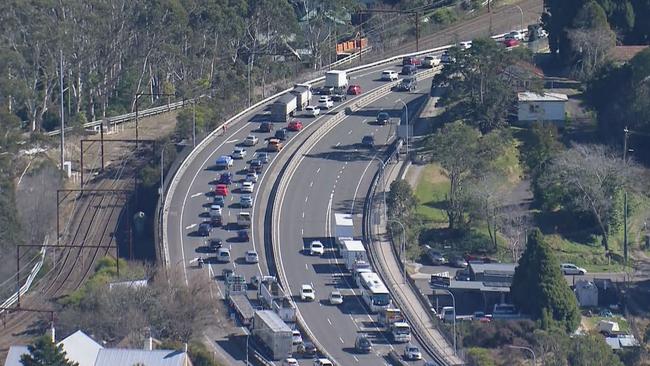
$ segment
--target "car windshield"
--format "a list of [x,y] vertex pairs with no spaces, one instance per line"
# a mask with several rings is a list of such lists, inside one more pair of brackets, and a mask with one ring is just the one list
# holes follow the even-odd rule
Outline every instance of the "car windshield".
[[387,113],[383,112],[378,114],[378,119],[386,119],[390,116]]
[[310,288],[303,288],[303,292],[306,293],[312,293],[312,289]]
[[379,306],[385,306],[389,304],[390,302],[390,298],[389,294],[375,294],[377,295],[373,295],[373,299],[372,301],[374,305]]

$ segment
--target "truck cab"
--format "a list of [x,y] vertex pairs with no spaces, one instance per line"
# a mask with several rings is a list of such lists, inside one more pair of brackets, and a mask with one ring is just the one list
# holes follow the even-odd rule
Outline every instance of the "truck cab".
[[237,222],[238,226],[243,227],[250,227],[251,223],[251,214],[248,212],[240,212],[237,217]]
[[392,338],[395,343],[407,343],[411,341],[411,328],[409,324],[405,322],[396,322],[391,326],[390,331]]

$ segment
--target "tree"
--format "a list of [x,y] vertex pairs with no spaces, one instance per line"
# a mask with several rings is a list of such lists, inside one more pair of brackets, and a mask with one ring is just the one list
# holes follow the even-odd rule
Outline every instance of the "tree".
[[466,224],[466,217],[470,202],[470,195],[468,184],[471,180],[481,176],[489,169],[495,168],[493,165],[494,159],[503,151],[506,141],[499,137],[503,137],[498,130],[483,136],[478,130],[467,125],[462,122],[458,121],[444,126],[427,140],[427,147],[431,149],[434,160],[440,163],[450,181],[450,188],[446,208],[450,229],[463,229]]
[[575,366],[622,366],[623,364],[617,356],[612,351],[601,335],[586,335],[586,336],[573,337],[569,350],[567,360],[570,365]]
[[584,4],[578,12],[573,22],[573,26],[568,32],[568,37],[571,43],[571,48],[576,61],[574,66],[575,74],[583,80],[589,80],[598,69],[603,65],[607,58],[609,50],[616,45],[616,38],[614,33],[610,28],[604,11],[600,5],[593,0]]
[[519,261],[513,279],[511,290],[514,302],[524,313],[529,314],[535,319],[542,320],[543,327],[555,322],[568,332],[574,331],[580,323],[580,314],[576,298],[566,282],[560,270],[560,264],[539,229],[534,229],[529,235],[526,249]]
[[564,208],[578,213],[590,215],[595,221],[602,238],[605,249],[609,250],[608,239],[611,233],[619,228],[622,220],[620,199],[624,188],[630,187],[634,177],[639,172],[635,164],[629,160],[623,161],[612,149],[603,145],[574,145],[572,148],[561,153],[546,168],[540,182],[540,187],[544,190],[552,190],[558,193],[559,202]]
[[79,363],[68,361],[66,357],[66,353],[63,349],[63,345],[55,345],[49,337],[44,336],[37,339],[34,344],[28,346],[29,354],[22,355],[20,359],[21,364],[25,366],[78,366]]
[[390,185],[390,189],[387,196],[386,201],[391,217],[398,217],[409,218],[416,206],[417,202],[410,185],[406,180],[399,179],[394,181]]

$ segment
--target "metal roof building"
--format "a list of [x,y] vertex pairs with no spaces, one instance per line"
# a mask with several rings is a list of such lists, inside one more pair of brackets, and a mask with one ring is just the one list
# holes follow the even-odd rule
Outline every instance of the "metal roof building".
[[159,350],[151,350],[153,351],[130,349],[101,349],[98,354],[94,366],[101,366],[130,365],[153,366],[190,366],[191,363],[187,354],[181,351]]

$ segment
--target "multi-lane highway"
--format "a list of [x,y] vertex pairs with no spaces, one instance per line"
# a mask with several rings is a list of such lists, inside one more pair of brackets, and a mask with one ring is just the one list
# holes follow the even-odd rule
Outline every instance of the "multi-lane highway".
[[[302,284],[312,284],[316,291],[317,302],[297,302],[298,309],[310,330],[340,365],[383,365],[383,356],[393,349],[402,354],[404,345],[391,344],[386,334],[377,328],[376,315],[370,315],[357,287],[352,284],[351,277],[332,249],[334,233],[334,213],[348,213],[354,215],[355,237],[361,237],[361,219],[365,196],[379,161],[375,159],[394,137],[398,118],[403,107],[398,98],[410,104],[411,110],[415,110],[415,104],[410,102],[428,92],[431,82],[419,84],[420,89],[412,93],[392,93],[374,102],[343,120],[300,158],[299,165],[290,179],[286,196],[280,198],[279,222],[273,223],[279,232],[280,257],[278,261],[283,266],[291,293],[298,296]],[[374,349],[371,354],[361,355],[354,352],[355,337],[360,334],[366,334],[373,341]],[[321,240],[328,249],[323,257],[308,256],[302,250],[304,243],[308,244],[313,240]],[[336,306],[329,305],[328,296],[335,288],[345,296],[344,304]],[[393,117],[390,125],[378,125],[375,121],[378,111],[390,111]],[[374,136],[376,146],[374,149],[362,146],[361,139],[368,135]]]

